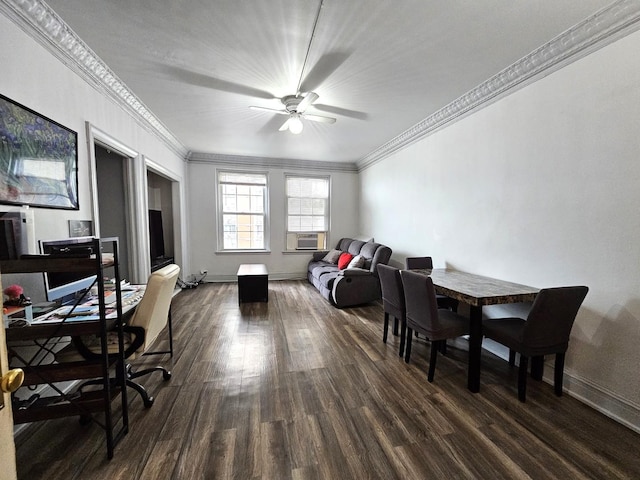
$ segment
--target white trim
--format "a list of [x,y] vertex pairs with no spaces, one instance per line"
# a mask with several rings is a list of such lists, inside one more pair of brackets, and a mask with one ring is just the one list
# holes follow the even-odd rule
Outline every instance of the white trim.
[[262,157],[240,156],[198,152],[190,152],[187,158],[188,163],[214,163],[223,166],[228,166],[232,168],[260,168],[269,169],[273,168],[282,169],[299,169],[304,171],[311,170],[337,172],[346,172],[357,173],[358,169],[355,162],[335,162],[315,161],[295,159],[272,158]]
[[358,162],[358,170],[362,171],[398,151],[481,108],[485,107],[496,101],[537,80],[640,28],[640,3],[636,0],[618,0],[551,40],[473,89],[394,138],[367,155]]
[[[186,222],[181,221],[187,217],[184,202],[184,189],[183,178],[179,175],[171,171],[147,157],[144,157],[146,170],[165,178],[171,182],[172,194],[172,202],[174,257],[179,265],[185,270],[184,266],[188,264],[185,255],[184,244],[183,239],[186,238]],[[150,249],[148,234],[148,216],[146,216],[147,227],[146,228],[146,243]],[[145,198],[146,207],[148,210],[148,198]],[[148,193],[148,184],[144,190]],[[145,174],[145,185],[147,181],[147,177]]]
[[109,97],[126,112],[130,114],[139,125],[158,138],[180,157],[186,158],[188,150],[125,84],[59,16],[45,3],[39,0],[1,0],[0,10],[26,33],[37,41],[89,84]]

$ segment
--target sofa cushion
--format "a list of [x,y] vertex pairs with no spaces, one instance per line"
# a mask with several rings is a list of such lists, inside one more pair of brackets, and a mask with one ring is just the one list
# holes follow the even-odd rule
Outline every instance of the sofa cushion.
[[361,255],[355,255],[347,267],[347,269],[359,268],[363,267],[365,262],[365,258]]
[[314,278],[319,278],[323,275],[327,273],[334,272],[338,272],[338,269],[336,265],[325,263],[327,262],[315,262],[312,264],[310,264],[308,270]]
[[363,245],[359,253],[367,259],[370,260],[373,258],[376,251],[379,248],[380,244],[371,242]]
[[345,252],[340,255],[338,262],[338,268],[341,270],[345,269],[349,264],[351,261],[353,257],[353,255]]
[[337,264],[340,256],[343,252],[339,250],[333,249],[332,248],[325,256],[322,260],[329,263],[333,264]]
[[319,281],[322,286],[328,290],[332,290],[335,279],[339,276],[340,272],[335,270],[333,272],[329,272],[325,274],[320,277]]
[[344,252],[348,252],[349,246],[352,242],[353,240],[349,238],[343,238],[341,240],[336,248]]
[[347,251],[352,255],[355,256],[359,254],[360,254],[362,246],[366,243],[365,242],[356,240],[355,240],[351,242]]

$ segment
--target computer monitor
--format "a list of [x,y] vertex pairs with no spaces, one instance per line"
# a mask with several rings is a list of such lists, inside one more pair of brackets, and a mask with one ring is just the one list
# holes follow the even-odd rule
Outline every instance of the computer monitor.
[[[87,272],[44,272],[45,291],[48,301],[62,300],[64,304],[66,299],[72,300],[74,295],[78,292],[90,289],[97,277],[96,275],[88,275]],[[76,250],[82,248],[84,243],[88,249],[93,246],[94,237],[77,237],[57,240],[41,240],[39,243],[41,254],[64,254],[64,250]]]

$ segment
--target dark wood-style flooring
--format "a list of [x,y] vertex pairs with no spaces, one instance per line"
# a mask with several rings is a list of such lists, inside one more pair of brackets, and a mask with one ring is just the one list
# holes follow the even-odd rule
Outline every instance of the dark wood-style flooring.
[[489,354],[484,354],[480,394],[471,394],[466,388],[466,354],[463,341],[448,348],[446,357],[439,356],[434,384],[426,381],[428,348],[423,338],[415,342],[409,366],[397,356],[398,338],[390,335],[388,344],[382,344],[382,309],[378,304],[342,310],[334,309],[305,281],[270,282],[269,302],[238,305],[236,284],[207,284],[181,293],[174,301],[173,313],[176,354],[173,360],[146,357],[135,364],[172,363],[173,378],[165,383],[158,372],[143,381],[157,399],[151,409],[145,410],[139,397],[130,390],[130,432],[116,447],[114,459],[107,460],[103,432],[94,424],[82,426],[75,417],[32,424],[16,438],[19,479],[121,479],[433,479],[466,478],[493,479],[519,479],[640,478],[640,436],[567,395],[557,399],[550,385],[529,380],[526,405],[516,400],[516,370]]

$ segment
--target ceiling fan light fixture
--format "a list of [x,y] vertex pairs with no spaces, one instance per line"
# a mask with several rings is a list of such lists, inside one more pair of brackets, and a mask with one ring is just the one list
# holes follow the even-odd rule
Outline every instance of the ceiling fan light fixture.
[[288,127],[290,132],[297,135],[301,133],[303,129],[303,124],[298,114],[292,114],[288,122]]

